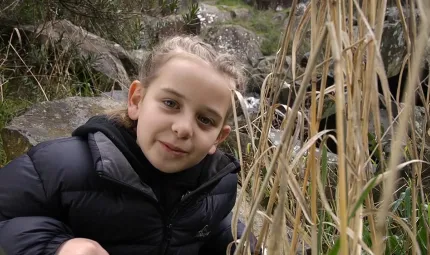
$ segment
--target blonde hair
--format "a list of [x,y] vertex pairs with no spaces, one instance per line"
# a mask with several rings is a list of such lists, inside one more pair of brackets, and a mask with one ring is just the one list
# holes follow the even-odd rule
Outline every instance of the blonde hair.
[[[207,63],[212,66],[216,70],[230,78],[234,85],[234,89],[241,91],[244,90],[245,79],[244,70],[239,61],[233,56],[229,54],[224,54],[218,53],[210,44],[203,42],[198,36],[176,36],[164,41],[154,48],[143,64],[139,74],[139,80],[144,87],[149,86],[154,78],[158,70],[170,59],[179,55],[190,55]],[[121,109],[107,113],[108,117],[116,123],[128,129],[134,130],[138,123],[129,118],[127,109]],[[230,110],[226,119],[227,120],[231,114]]]

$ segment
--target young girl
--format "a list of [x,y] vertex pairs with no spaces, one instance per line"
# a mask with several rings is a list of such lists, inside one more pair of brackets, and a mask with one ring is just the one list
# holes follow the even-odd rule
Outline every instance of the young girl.
[[[194,37],[175,37],[158,46],[143,66],[140,81],[134,81],[129,88],[127,108],[104,116],[95,116],[74,131],[71,137],[41,143],[0,170],[0,249],[8,255],[49,255],[162,254],[226,254],[228,245],[233,241],[231,230],[231,212],[236,199],[237,176],[240,166],[234,158],[217,150],[217,146],[229,135],[231,128],[226,124],[231,108],[231,90],[243,85],[242,73],[230,56],[216,53],[211,46]],[[239,239],[245,227],[239,222]]]

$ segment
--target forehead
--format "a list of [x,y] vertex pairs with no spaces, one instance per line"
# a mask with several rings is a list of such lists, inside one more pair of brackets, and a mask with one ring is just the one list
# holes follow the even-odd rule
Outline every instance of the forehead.
[[231,89],[234,84],[233,79],[216,69],[208,63],[200,59],[190,56],[177,56],[169,59],[165,64],[161,66],[157,72],[155,80],[151,83],[150,87],[154,86],[160,90],[170,89],[176,91],[184,97],[189,102],[199,106],[205,106],[215,110],[223,116],[225,116],[230,106]]

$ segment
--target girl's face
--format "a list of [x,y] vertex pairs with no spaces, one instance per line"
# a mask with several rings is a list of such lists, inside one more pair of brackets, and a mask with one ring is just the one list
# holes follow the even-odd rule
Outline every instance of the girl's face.
[[213,154],[216,150],[216,146],[226,138],[231,130],[230,126],[224,124],[231,103],[230,85],[231,81],[224,75],[213,68],[208,64],[200,60],[182,56],[183,57],[174,57],[167,61],[158,71],[156,76],[148,86],[144,88],[137,80],[130,86],[128,105],[128,114],[132,120],[138,120],[137,131],[137,141],[144,154],[154,167],[165,173],[172,173],[182,171],[197,164],[208,154]]

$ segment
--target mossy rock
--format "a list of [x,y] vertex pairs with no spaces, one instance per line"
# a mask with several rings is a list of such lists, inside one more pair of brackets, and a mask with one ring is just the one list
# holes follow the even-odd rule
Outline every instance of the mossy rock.
[[102,114],[106,111],[126,106],[121,103],[112,99],[101,97],[70,97],[65,99],[54,101],[40,103],[35,105],[29,110],[23,114],[15,118],[6,126],[1,131],[1,136],[3,141],[3,145],[7,161],[14,159],[24,153],[33,146],[41,142],[57,138],[70,136],[73,130],[87,121],[91,117],[95,115]]

